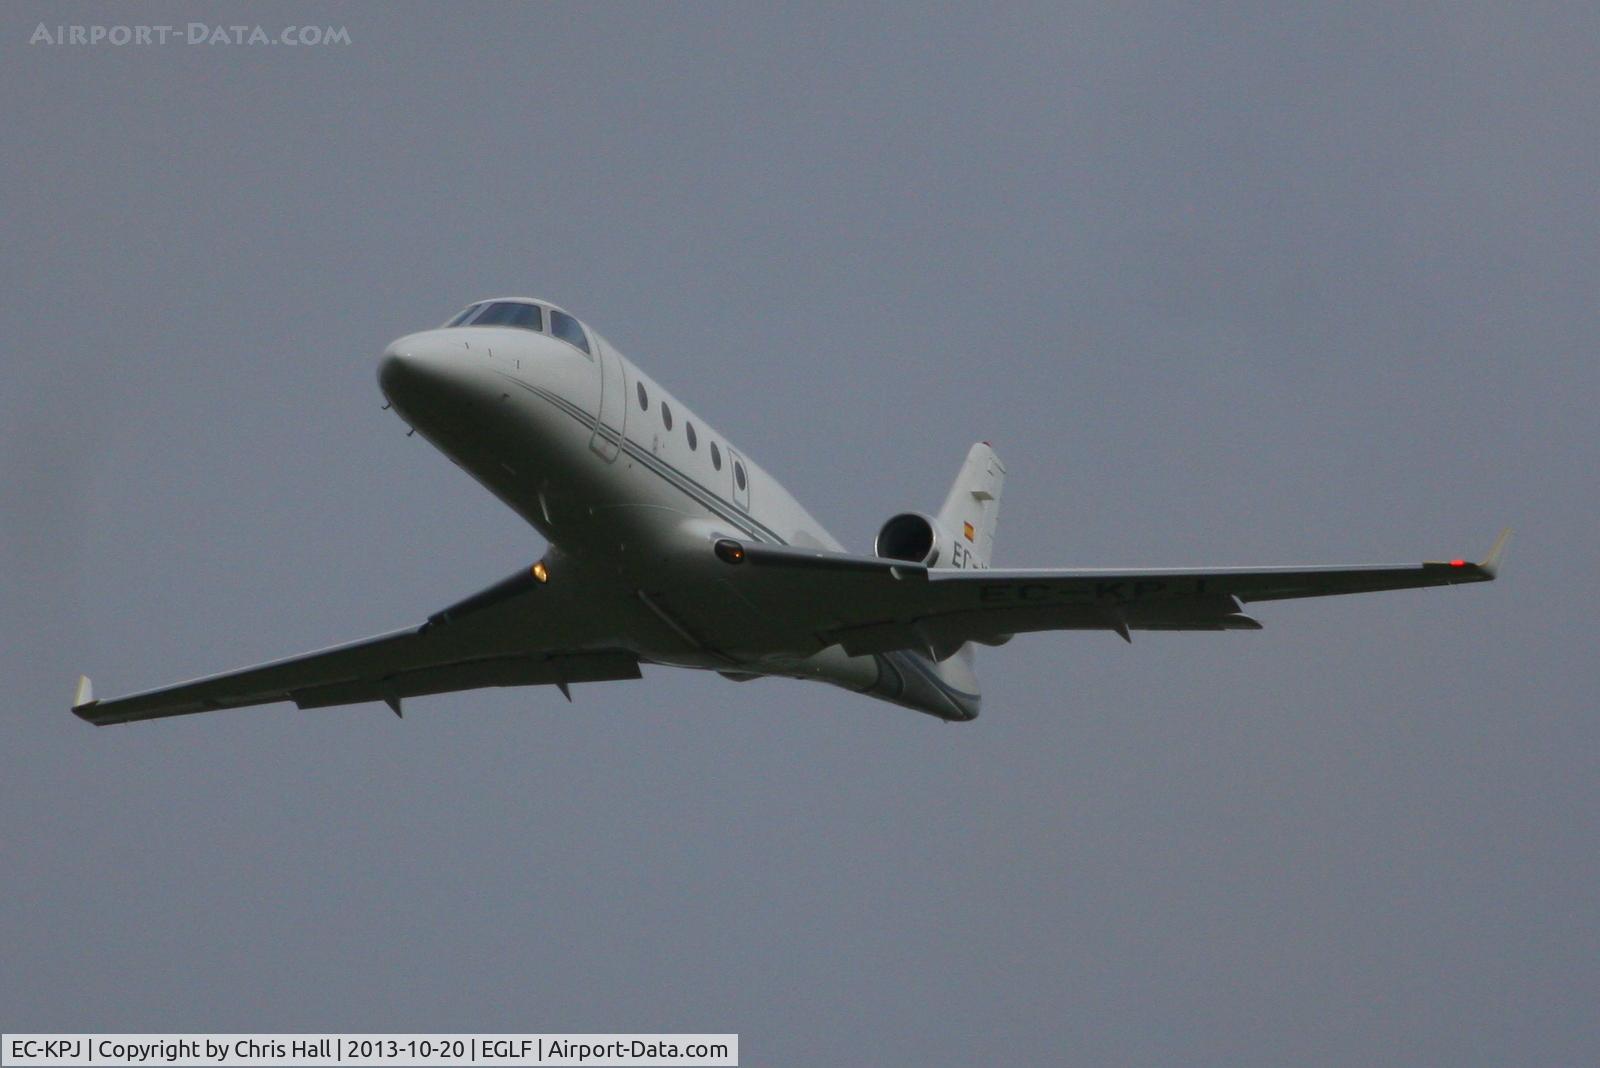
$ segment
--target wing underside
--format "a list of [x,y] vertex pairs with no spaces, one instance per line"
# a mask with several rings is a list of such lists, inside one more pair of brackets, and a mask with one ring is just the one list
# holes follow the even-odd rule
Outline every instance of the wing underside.
[[280,702],[311,708],[382,700],[399,714],[402,698],[492,686],[556,685],[564,691],[570,683],[639,678],[638,657],[623,648],[607,648],[607,622],[592,611],[595,600],[582,582],[548,583],[522,571],[432,616],[422,625],[286,659],[109,700],[96,700],[87,679],[81,680],[73,711],[88,722],[101,725]]
[[735,555],[743,569],[735,585],[768,618],[793,620],[793,641],[809,640],[815,649],[836,643],[852,654],[917,648],[941,659],[969,641],[995,644],[1019,633],[1052,630],[1110,630],[1128,638],[1133,630],[1208,631],[1261,628],[1243,609],[1250,602],[1453,585],[1493,580],[1509,532],[1505,533],[1481,563],[1458,560],[1395,565],[1186,569],[1090,569],[974,570],[933,569],[878,558],[752,545]]
[[[727,568],[683,605],[699,641],[755,666],[762,657],[801,658],[837,645],[853,656],[915,649],[941,661],[969,642],[997,644],[1018,633],[1054,630],[1110,630],[1129,640],[1133,630],[1208,631],[1260,628],[1243,607],[1252,602],[1483,582],[1494,579],[1509,531],[1479,564],[1458,560],[1400,565],[1277,568],[952,570],[824,551],[719,543],[714,552]],[[106,701],[95,699],[87,679],[81,681],[73,712],[98,725],[289,701],[304,709],[382,700],[398,713],[402,698],[491,686],[556,685],[640,677],[639,658],[620,639],[660,621],[640,614],[640,599],[570,574],[561,582],[523,571],[433,616],[417,627],[295,657]]]

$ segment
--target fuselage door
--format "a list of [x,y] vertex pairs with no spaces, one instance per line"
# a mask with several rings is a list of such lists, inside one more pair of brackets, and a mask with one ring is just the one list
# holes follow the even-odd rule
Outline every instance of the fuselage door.
[[620,357],[604,342],[591,332],[599,378],[599,394],[596,425],[589,446],[608,463],[616,459],[624,433],[627,410],[623,365]]

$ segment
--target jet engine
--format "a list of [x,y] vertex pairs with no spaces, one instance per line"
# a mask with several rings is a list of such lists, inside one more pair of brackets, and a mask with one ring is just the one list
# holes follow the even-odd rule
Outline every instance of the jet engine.
[[931,567],[940,561],[941,547],[947,538],[933,518],[923,513],[908,512],[893,516],[882,526],[875,539],[874,552],[879,557],[916,563]]

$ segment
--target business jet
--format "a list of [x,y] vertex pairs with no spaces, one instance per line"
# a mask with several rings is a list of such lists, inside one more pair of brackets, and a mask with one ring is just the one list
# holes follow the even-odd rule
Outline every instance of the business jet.
[[1458,559],[1409,565],[1175,569],[998,569],[990,566],[1005,468],[989,443],[973,444],[937,513],[902,512],[881,525],[871,555],[850,554],[772,477],[586,324],[544,299],[506,298],[476,302],[437,328],[403,336],[379,358],[378,384],[396,414],[537,530],[550,545],[543,558],[408,628],[315,652],[114,699],[96,700],[88,677],[80,678],[72,711],[100,725],[283,702],[307,709],[381,700],[399,717],[406,698],[487,687],[553,685],[570,701],[572,684],[640,678],[644,664],[709,670],[735,681],[780,677],[824,682],[956,723],[974,720],[981,706],[974,647],[1000,645],[1020,633],[1060,630],[1109,631],[1130,642],[1133,631],[1259,630],[1245,603],[1493,580],[1510,531],[1502,534],[1482,563]]

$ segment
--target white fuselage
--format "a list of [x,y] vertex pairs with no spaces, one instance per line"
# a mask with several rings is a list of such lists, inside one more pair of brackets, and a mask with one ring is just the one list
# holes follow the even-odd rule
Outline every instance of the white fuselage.
[[575,571],[613,591],[640,660],[740,674],[781,675],[817,679],[865,692],[880,686],[881,658],[848,656],[836,647],[802,659],[713,646],[698,639],[697,616],[750,610],[718,582],[720,565],[706,549],[717,537],[837,551],[843,547],[786,490],[699,416],[627,360],[591,328],[588,353],[557,337],[508,326],[467,326],[426,331],[399,338],[386,349],[380,370],[380,385],[403,419],[543,534],[552,546],[551,571]]

